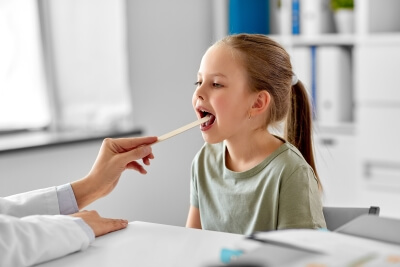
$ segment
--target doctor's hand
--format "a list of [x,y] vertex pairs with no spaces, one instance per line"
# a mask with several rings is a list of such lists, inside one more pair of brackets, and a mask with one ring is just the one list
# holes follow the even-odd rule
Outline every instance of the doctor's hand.
[[82,211],[71,215],[71,216],[76,217],[82,218],[92,229],[96,237],[115,231],[120,230],[127,227],[128,223],[128,221],[127,220],[119,219],[112,219],[100,217],[100,216],[97,212],[93,210],[94,211]]
[[80,209],[86,206],[99,198],[103,197],[110,193],[116,186],[123,171],[130,169],[136,170],[142,174],[146,174],[147,172],[142,164],[146,165],[150,165],[150,160],[154,158],[150,144],[151,144],[157,141],[157,137],[139,137],[135,138],[122,138],[116,139],[108,138],[104,139],[96,160],[91,170],[87,176],[80,180],[71,183],[77,202],[79,210]]

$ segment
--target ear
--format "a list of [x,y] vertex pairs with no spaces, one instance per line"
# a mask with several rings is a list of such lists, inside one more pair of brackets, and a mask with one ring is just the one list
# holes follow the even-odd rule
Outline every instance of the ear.
[[250,114],[253,116],[255,116],[263,113],[268,109],[271,99],[270,95],[267,91],[263,90],[263,91],[258,92],[255,97],[253,104],[250,110]]

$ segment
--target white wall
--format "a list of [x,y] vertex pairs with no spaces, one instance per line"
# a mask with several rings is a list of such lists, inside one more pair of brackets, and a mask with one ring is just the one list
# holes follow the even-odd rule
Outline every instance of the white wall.
[[[191,103],[191,99],[195,88],[194,84],[201,57],[212,41],[211,1],[200,1],[174,0],[168,1],[153,0],[149,1],[128,1],[128,29],[130,41],[131,84],[134,92],[133,97],[135,120],[139,126],[145,126],[146,134],[160,135],[190,122],[196,118]],[[136,199],[142,203],[140,208],[149,211],[140,213],[146,221],[156,219],[163,222],[184,225],[189,205],[190,164],[194,155],[203,143],[199,129],[194,129],[154,146],[155,159],[153,168],[149,176],[135,182],[138,194],[141,191],[143,196]]]
[[[138,126],[144,130],[146,135],[160,135],[192,121],[196,118],[191,105],[191,99],[197,72],[201,57],[212,41],[212,30],[211,1],[164,0],[149,0],[147,1],[127,1],[130,41],[131,84],[133,91],[133,97],[135,120]],[[156,157],[145,176],[132,172],[125,172],[117,188],[108,196],[91,205],[87,209],[97,209],[102,216],[115,217],[176,225],[185,225],[189,202],[190,164],[194,155],[203,143],[199,130],[194,129],[162,143],[154,145],[153,150]],[[100,142],[95,141],[82,144],[0,154],[0,196],[43,187],[57,185],[80,178],[88,172],[97,154]]]

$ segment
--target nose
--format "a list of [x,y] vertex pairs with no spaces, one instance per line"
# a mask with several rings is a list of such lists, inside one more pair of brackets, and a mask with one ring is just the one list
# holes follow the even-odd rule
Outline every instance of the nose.
[[194,108],[198,103],[198,101],[203,101],[204,99],[202,96],[197,94],[196,91],[195,91],[192,97],[192,103]]
[[201,103],[198,102],[200,101],[204,101],[204,97],[203,96],[199,90],[201,88],[197,88],[194,92],[192,98],[192,104],[194,108]]
[[194,93],[193,98],[193,99],[197,99],[204,100],[204,90],[202,85],[201,85],[197,87]]

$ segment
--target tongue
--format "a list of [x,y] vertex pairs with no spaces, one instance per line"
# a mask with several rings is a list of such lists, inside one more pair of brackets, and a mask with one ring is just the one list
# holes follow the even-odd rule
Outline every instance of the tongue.
[[203,122],[203,127],[206,127],[214,123],[215,119],[215,116],[211,114],[208,115],[208,116],[210,119],[204,123]]

